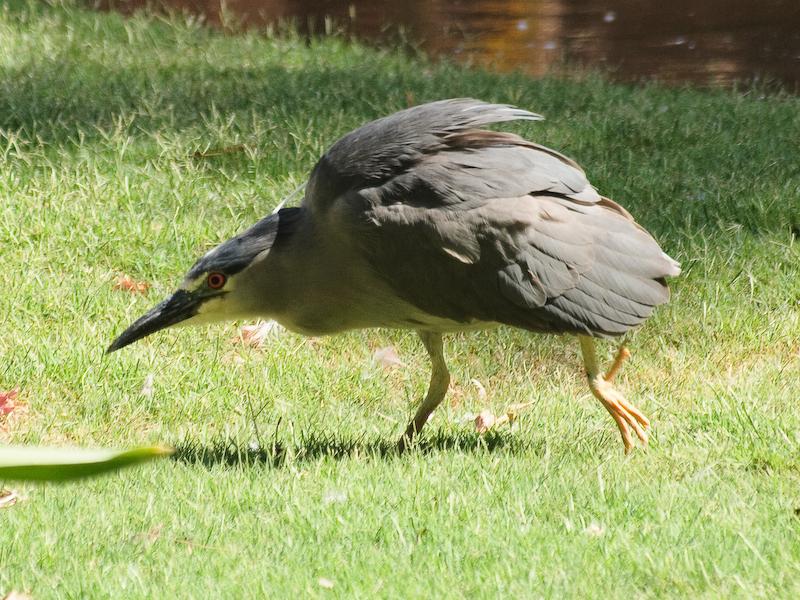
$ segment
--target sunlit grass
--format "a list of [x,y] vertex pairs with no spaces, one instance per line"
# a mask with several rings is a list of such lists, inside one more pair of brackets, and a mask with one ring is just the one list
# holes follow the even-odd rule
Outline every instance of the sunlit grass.
[[[228,36],[173,19],[96,14],[58,5],[13,2],[0,8],[0,390],[19,386],[27,407],[0,437],[5,442],[121,446],[160,442],[178,447],[177,459],[80,485],[24,488],[27,499],[0,513],[0,592],[23,589],[37,597],[283,597],[330,594],[340,597],[530,597],[797,596],[800,578],[799,509],[800,267],[800,100],[789,96],[619,86],[590,75],[574,81],[503,76],[422,62],[333,40],[309,44],[296,37]],[[302,181],[321,152],[341,134],[369,119],[406,107],[409,92],[417,102],[461,95],[514,104],[545,114],[547,122],[513,125],[513,130],[574,156],[602,192],[626,205],[685,268],[673,285],[673,301],[629,340],[633,354],[619,385],[655,422],[651,448],[624,458],[613,422],[587,391],[574,340],[506,331],[451,336],[447,348],[453,375],[451,399],[434,415],[420,449],[398,458],[390,449],[428,383],[428,362],[413,333],[364,331],[311,342],[287,333],[276,337],[261,351],[230,343],[235,325],[162,333],[106,358],[102,351],[123,327],[170,291],[197,255],[265,214]],[[462,418],[466,413],[534,400],[515,425],[481,439]],[[407,367],[384,371],[371,362],[376,347],[393,344]],[[112,289],[121,272],[153,284],[146,297]],[[202,159],[195,152],[239,145],[241,150]],[[140,394],[148,375],[153,375],[153,394]]]

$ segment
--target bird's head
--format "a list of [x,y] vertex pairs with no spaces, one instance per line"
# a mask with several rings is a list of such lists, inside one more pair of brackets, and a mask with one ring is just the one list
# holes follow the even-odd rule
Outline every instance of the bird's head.
[[263,314],[265,276],[268,276],[267,258],[279,237],[285,233],[297,219],[297,208],[282,210],[261,220],[249,229],[208,252],[193,265],[176,291],[170,296],[134,322],[109,347],[106,352],[113,352],[162,329],[177,325],[192,325],[255,316]]

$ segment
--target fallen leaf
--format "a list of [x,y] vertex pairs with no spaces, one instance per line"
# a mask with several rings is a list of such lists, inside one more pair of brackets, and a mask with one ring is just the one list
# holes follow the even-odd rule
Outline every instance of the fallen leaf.
[[188,537],[184,537],[176,540],[176,542],[180,543],[185,545],[189,555],[193,554],[195,544],[193,540],[189,539]]
[[305,343],[311,348],[315,350],[319,349],[324,343],[322,338],[318,337],[312,337],[308,337],[304,338]]
[[[225,364],[230,364],[240,366],[244,364],[245,360],[238,352],[234,351],[230,351],[223,355],[221,361]],[[230,341],[233,343],[241,338],[234,338]]]
[[395,350],[391,345],[386,347],[383,347],[376,350],[373,355],[373,361],[378,365],[386,369],[401,367],[405,365]]
[[475,416],[473,420],[476,430],[479,434],[483,434],[490,429],[506,423],[513,423],[520,411],[533,405],[533,402],[512,404],[508,406],[503,414],[499,416],[494,415],[489,409],[485,409]]
[[4,508],[8,508],[12,506],[17,503],[20,499],[19,494],[14,490],[10,490],[0,489],[0,509]]
[[152,544],[160,538],[163,528],[163,524],[157,524],[149,530],[146,536],[147,540]]
[[335,583],[331,580],[326,578],[319,578],[318,582],[320,587],[327,589],[333,589]]
[[451,383],[449,387],[448,393],[449,403],[452,408],[456,408],[462,404],[465,395],[463,389],[456,383]]
[[604,526],[596,522],[592,521],[584,530],[584,533],[592,537],[600,537],[604,534],[605,530]]
[[461,416],[461,417],[456,420],[456,422],[466,423],[467,422],[473,422],[477,416],[473,413],[469,412],[465,413]]
[[24,593],[13,590],[4,596],[3,600],[32,600],[32,597]]
[[28,407],[26,403],[19,398],[19,388],[9,391],[0,391],[0,442],[5,442],[9,441],[7,437],[13,427],[20,423],[28,411]]
[[18,404],[19,403],[15,401],[19,393],[19,387],[9,391],[0,391],[0,415],[7,415],[17,408]]
[[405,96],[407,107],[411,107],[415,105],[415,95],[413,91],[408,90],[405,92]]
[[324,493],[323,498],[323,504],[343,503],[347,501],[347,493],[343,491],[337,490],[329,490]]
[[490,410],[486,409],[478,414],[474,419],[474,424],[477,432],[480,434],[484,433],[497,424],[498,419]]
[[477,390],[478,397],[481,399],[485,399],[487,397],[487,393],[485,388],[482,383],[478,380],[473,378],[470,381]]
[[278,335],[285,329],[275,321],[260,321],[254,324],[242,326],[239,331],[239,334],[230,340],[233,343],[240,342],[254,348],[262,348],[269,337]]
[[140,395],[147,398],[152,398],[154,391],[154,374],[148,374],[145,379],[143,386],[140,392]]
[[114,279],[113,289],[125,291],[132,293],[146,294],[150,286],[150,284],[146,282],[140,282],[135,280],[127,275],[121,274]]
[[506,414],[508,414],[510,419],[513,420],[518,416],[520,412],[534,405],[534,401],[524,403],[517,403],[509,405],[506,409]]

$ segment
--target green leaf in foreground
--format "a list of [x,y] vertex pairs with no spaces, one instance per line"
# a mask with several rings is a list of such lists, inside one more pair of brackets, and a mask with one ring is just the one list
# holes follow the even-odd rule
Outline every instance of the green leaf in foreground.
[[10,446],[12,447],[0,447],[0,480],[51,481],[62,481],[96,475],[172,454],[174,449],[159,446],[138,448],[122,451],[102,449],[58,448]]

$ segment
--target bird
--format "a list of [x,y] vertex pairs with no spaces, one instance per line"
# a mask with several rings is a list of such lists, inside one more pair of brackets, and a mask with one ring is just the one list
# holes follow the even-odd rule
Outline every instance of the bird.
[[511,105],[461,98],[424,103],[366,123],[335,141],[312,168],[299,206],[281,208],[197,259],[172,295],[131,324],[106,350],[111,353],[166,327],[251,318],[268,318],[295,332],[312,337],[368,328],[415,329],[432,362],[429,388],[397,444],[402,451],[410,446],[445,396],[451,381],[442,343],[444,334],[508,326],[534,333],[575,335],[578,341],[590,390],[615,421],[626,453],[635,446],[631,431],[646,447],[650,420],[613,385],[614,376],[630,352],[622,343],[608,372],[601,372],[594,340],[617,338],[640,325],[671,296],[666,279],[680,274],[680,267],[623,206],[598,193],[575,160],[513,133],[485,127],[513,121],[538,121],[544,117]]

